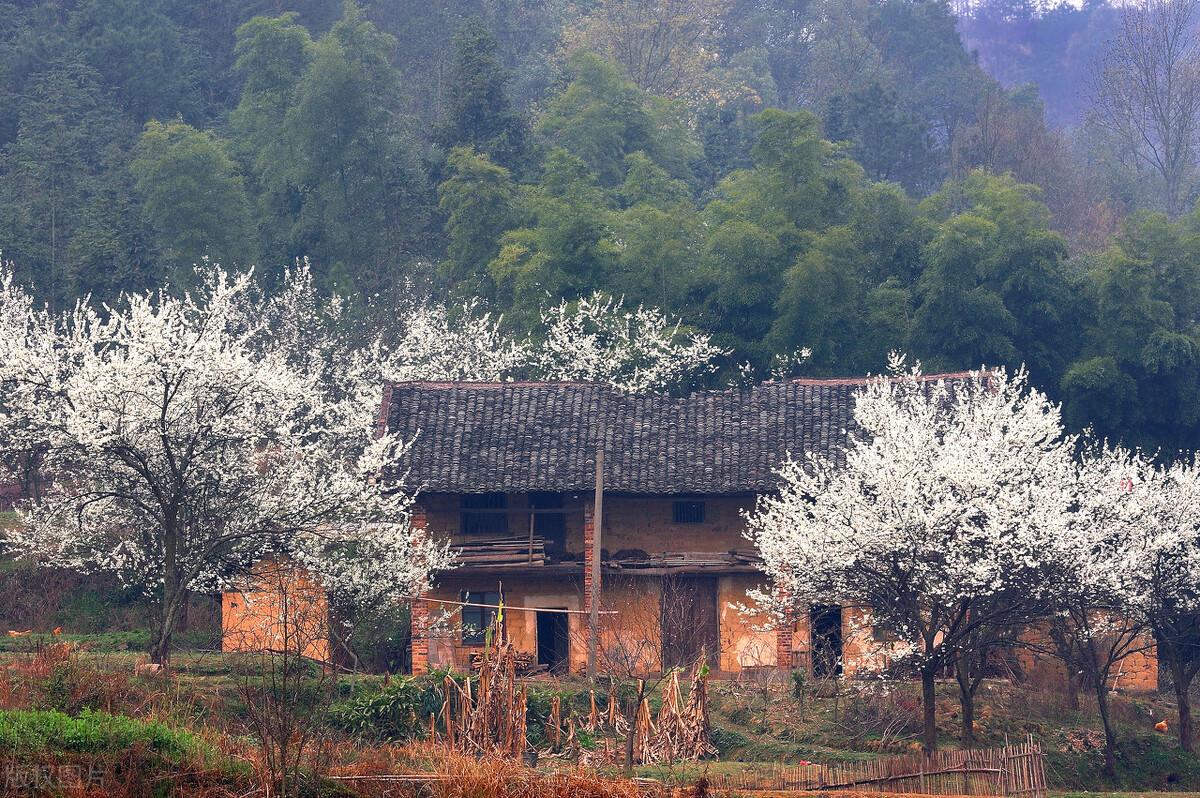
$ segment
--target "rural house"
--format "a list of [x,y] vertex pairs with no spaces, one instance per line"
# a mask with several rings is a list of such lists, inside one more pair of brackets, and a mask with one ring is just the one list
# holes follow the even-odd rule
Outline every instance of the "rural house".
[[[377,423],[413,442],[406,455],[385,478],[418,495],[413,524],[437,539],[449,540],[458,556],[456,567],[436,575],[431,592],[413,602],[412,668],[417,673],[442,665],[465,670],[485,645],[486,631],[502,611],[504,631],[532,671],[584,672],[591,653],[600,672],[633,675],[691,662],[703,653],[719,675],[769,668],[850,675],[887,666],[888,644],[872,638],[869,620],[858,608],[818,606],[786,628],[766,628],[766,616],[744,611],[748,590],[764,581],[757,553],[745,538],[742,511],[752,507],[758,495],[776,489],[775,469],[788,457],[815,453],[838,461],[848,437],[855,393],[864,381],[800,379],[686,396],[631,395],[603,385],[582,383],[520,383],[410,382],[386,386]],[[275,608],[268,597],[234,592],[225,594],[225,648],[254,647],[262,614]],[[1116,686],[1135,691],[1157,688],[1157,664],[1152,649],[1126,657]],[[1060,664],[1022,651],[1018,665],[1028,674],[1056,680],[1064,678]],[[597,630],[594,652],[590,643],[592,622]],[[600,596],[593,619],[592,592]]]
[[874,662],[854,630],[863,626],[836,607],[817,608],[792,629],[764,631],[761,619],[738,611],[749,589],[763,582],[756,553],[744,536],[743,510],[776,484],[775,470],[787,456],[814,452],[837,458],[844,442],[858,381],[796,380],[686,396],[628,395],[602,385],[573,383],[402,383],[386,388],[379,422],[415,442],[396,474],[408,490],[420,490],[416,523],[438,538],[450,538],[459,555],[459,566],[438,576],[433,591],[414,608],[413,670],[434,666],[466,667],[502,603],[507,636],[537,667],[583,671],[586,665],[593,580],[600,580],[597,655],[601,671],[646,672],[690,661],[702,651],[722,674],[763,667],[828,669],[844,658],[847,673]]

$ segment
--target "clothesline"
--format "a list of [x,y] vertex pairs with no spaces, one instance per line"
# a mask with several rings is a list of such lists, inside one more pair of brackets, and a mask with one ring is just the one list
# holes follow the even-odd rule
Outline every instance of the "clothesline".
[[[524,607],[506,604],[502,605],[458,601],[428,597],[410,597],[414,600],[433,603],[453,605],[463,607],[474,607],[498,609],[509,611],[544,612],[554,612],[558,613],[588,615],[590,611],[555,608],[531,607]],[[599,610],[597,614],[608,615],[616,615],[619,611],[609,611]]]

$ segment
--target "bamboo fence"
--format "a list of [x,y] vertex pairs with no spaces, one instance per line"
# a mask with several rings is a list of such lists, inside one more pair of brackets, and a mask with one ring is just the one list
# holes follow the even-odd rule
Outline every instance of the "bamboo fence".
[[1024,743],[1006,745],[1000,748],[936,752],[930,756],[919,754],[854,763],[757,768],[754,772],[712,775],[708,779],[710,788],[716,791],[795,791],[846,790],[859,792],[914,793],[933,795],[1008,796],[1019,798],[1045,798],[1047,793],[1043,752],[1030,736]]

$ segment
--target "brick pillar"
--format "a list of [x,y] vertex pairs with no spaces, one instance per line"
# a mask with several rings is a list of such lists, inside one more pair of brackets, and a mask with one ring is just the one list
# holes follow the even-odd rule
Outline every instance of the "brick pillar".
[[777,668],[788,673],[792,670],[794,621],[789,617],[780,621],[776,631],[776,646]]
[[[595,532],[594,521],[594,502],[585,500],[584,506],[583,529],[584,569],[583,590],[583,609],[585,613],[582,617],[583,632],[581,638],[586,651],[590,648],[591,638],[590,616],[593,579],[600,579],[598,564],[594,562],[593,553],[593,545]],[[583,671],[587,667],[585,657]]]
[[[411,627],[411,670],[414,675],[429,672],[429,638],[428,634],[429,618],[429,605],[419,597],[410,603]],[[427,532],[427,518],[424,508],[416,504],[412,511],[410,523],[415,533],[422,535]]]

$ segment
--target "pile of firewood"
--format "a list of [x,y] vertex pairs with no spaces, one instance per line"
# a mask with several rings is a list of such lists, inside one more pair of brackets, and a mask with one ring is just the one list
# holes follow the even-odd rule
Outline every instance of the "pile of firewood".
[[[549,671],[546,664],[539,664],[533,654],[522,652],[514,652],[514,660],[517,676],[532,675]],[[472,672],[478,673],[484,665],[486,652],[470,652],[470,665]]]
[[520,565],[542,565],[546,564],[545,541],[540,537],[487,537],[458,541],[452,545],[452,551],[457,557],[458,565],[478,567],[494,567]]

